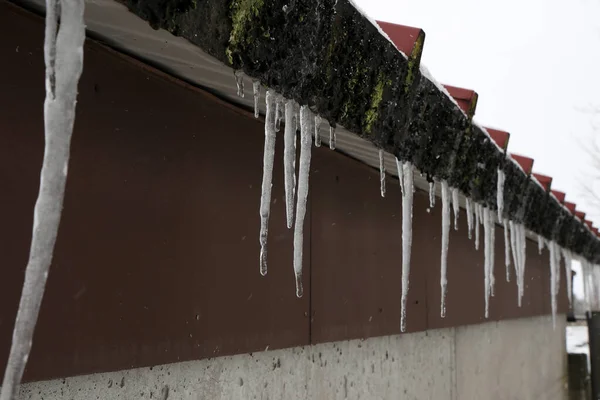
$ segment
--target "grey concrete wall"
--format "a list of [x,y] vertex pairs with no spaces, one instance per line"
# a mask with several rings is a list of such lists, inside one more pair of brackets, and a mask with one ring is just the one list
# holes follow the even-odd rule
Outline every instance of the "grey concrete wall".
[[19,400],[159,399],[212,400],[254,399],[263,400],[328,399],[566,399],[566,381],[565,318],[559,315],[555,331],[550,317],[511,320],[410,334],[356,340],[189,362],[26,384],[22,387]]

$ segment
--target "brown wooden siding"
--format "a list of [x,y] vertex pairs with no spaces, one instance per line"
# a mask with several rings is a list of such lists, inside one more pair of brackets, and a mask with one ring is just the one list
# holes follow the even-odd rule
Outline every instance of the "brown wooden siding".
[[[305,297],[296,299],[292,266],[292,231],[285,228],[281,139],[278,143],[274,174],[273,201],[269,232],[269,276],[261,277],[258,270],[259,207],[264,133],[261,121],[208,95],[88,41],[85,50],[85,67],[81,83],[64,211],[54,259],[25,379],[34,380],[135,367],[321,342],[399,333],[401,257],[401,201],[397,180],[389,179],[386,199],[380,198],[378,172],[347,157],[324,148],[314,150],[311,172],[310,201],[305,228]],[[0,0],[0,327],[0,366],[5,366],[28,253],[43,150],[43,20]],[[413,255],[408,316],[409,331],[483,322],[483,251],[476,252],[466,236],[466,216],[461,212],[460,230],[450,234],[447,318],[439,319],[440,204],[428,212],[427,194],[418,190],[415,194]],[[491,299],[490,319],[494,320],[550,313],[547,253],[537,256],[537,243],[528,243],[527,288],[523,308],[516,308],[516,284],[504,282],[504,249],[502,228],[496,228],[496,296]],[[564,272],[562,268],[560,311],[566,310]]]

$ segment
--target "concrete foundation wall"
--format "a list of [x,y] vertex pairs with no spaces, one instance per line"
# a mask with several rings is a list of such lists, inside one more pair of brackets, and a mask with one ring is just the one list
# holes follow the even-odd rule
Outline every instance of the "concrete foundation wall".
[[558,316],[555,331],[550,316],[512,320],[409,334],[348,341],[165,365],[156,367],[90,375],[27,384],[22,387],[19,400],[158,399],[212,400],[253,399],[261,400],[276,399],[450,399],[566,399],[565,317]]

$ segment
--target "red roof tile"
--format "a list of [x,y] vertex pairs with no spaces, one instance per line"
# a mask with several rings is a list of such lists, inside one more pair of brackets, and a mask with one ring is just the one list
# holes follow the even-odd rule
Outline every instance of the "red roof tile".
[[552,193],[557,199],[560,203],[564,203],[566,194],[563,192],[555,190],[551,190]]
[[551,185],[553,178],[548,176],[536,173],[533,173],[534,178],[538,180],[541,185],[543,186],[546,191],[550,191]]
[[399,50],[400,49],[407,56],[417,56],[412,54],[415,50],[419,52],[418,57],[422,51],[422,46],[418,46],[418,39],[421,34],[424,40],[424,32],[419,28],[390,23],[389,22],[377,21],[377,23],[381,28],[389,37]]
[[510,154],[511,158],[518,163],[521,167],[528,175],[531,174],[534,161],[533,159],[528,157],[515,154]]
[[593,229],[592,222],[586,219],[585,218],[584,222],[592,231]]
[[489,134],[496,144],[506,152],[509,141],[510,135],[508,132],[487,127],[485,127],[485,128]]
[[585,219],[585,215],[587,214],[581,211],[576,210],[575,212],[575,216],[577,216],[580,220],[584,221]]
[[454,99],[469,118],[472,118],[475,113],[478,98],[478,94],[474,90],[457,87],[449,85],[443,85],[449,93]]
[[564,202],[565,207],[574,215],[575,215],[575,211],[576,205],[575,203],[568,202]]

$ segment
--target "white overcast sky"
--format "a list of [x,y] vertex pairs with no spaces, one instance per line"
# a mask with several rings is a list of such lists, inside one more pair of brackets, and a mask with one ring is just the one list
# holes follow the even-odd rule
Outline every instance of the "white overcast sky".
[[353,0],[373,19],[419,27],[425,31],[426,37],[422,61],[439,82],[476,90],[480,96],[475,118],[481,124],[511,132],[509,151],[535,158],[534,171],[553,176],[553,188],[567,192],[567,200],[576,202],[581,210],[592,213],[596,226],[600,226],[600,210],[595,211],[582,197],[581,185],[585,182],[583,175],[590,172],[590,163],[581,147],[600,136],[600,131],[594,132],[593,125],[600,126],[600,113],[595,118],[589,110],[593,107],[600,108],[600,0],[449,0]]

